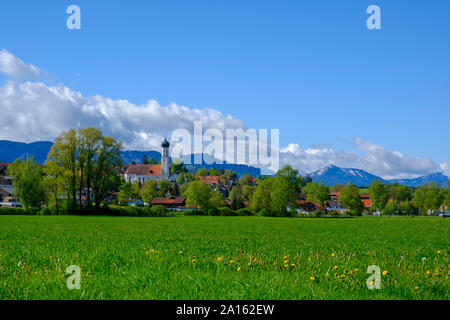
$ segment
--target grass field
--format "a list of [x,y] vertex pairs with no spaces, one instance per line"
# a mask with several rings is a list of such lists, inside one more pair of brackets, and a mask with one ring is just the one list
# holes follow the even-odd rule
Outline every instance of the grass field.
[[[368,217],[345,219],[304,219],[247,217],[199,217],[143,218],[55,216],[0,216],[0,299],[448,299],[450,286],[448,252],[450,219],[422,217],[400,217],[392,218]],[[378,265],[382,271],[388,271],[382,277],[381,290],[368,290],[366,280],[370,275],[365,272],[369,265]],[[82,274],[80,290],[69,290],[66,285],[67,277],[66,268],[71,265],[81,266]]]

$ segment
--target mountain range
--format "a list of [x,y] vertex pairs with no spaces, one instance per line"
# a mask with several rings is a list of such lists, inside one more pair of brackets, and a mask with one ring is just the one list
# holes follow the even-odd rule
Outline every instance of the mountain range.
[[433,173],[425,176],[411,179],[391,179],[387,180],[369,173],[361,169],[347,168],[341,168],[334,165],[330,165],[310,174],[309,175],[313,181],[325,183],[323,184],[330,186],[338,184],[346,184],[351,181],[355,185],[361,187],[368,187],[372,181],[377,179],[388,184],[398,183],[412,187],[416,187],[429,182],[436,182],[443,186],[450,178],[440,172]]
[[[360,187],[368,187],[372,181],[376,179],[388,184],[397,183],[415,187],[422,185],[428,182],[436,182],[444,185],[450,178],[439,172],[412,179],[397,179],[387,180],[360,169],[342,168],[332,165],[330,165],[321,169],[311,173],[309,175],[313,181],[322,182],[327,185],[331,186],[337,184],[346,184],[350,181],[354,184]],[[18,158],[24,158],[27,156],[34,156],[36,162],[43,164],[53,143],[48,141],[29,143],[25,143],[0,140],[0,162],[12,162]],[[192,162],[186,166],[190,172],[194,172],[199,168],[232,169],[239,177],[245,174],[249,174],[255,177],[261,174],[261,169],[245,165],[224,163],[223,164],[211,163],[216,160],[208,155],[203,155],[203,159],[201,164],[193,164],[195,155],[189,155],[181,159],[185,163]],[[159,162],[161,158],[161,154],[156,151],[137,151],[127,150],[121,152],[121,156],[124,163],[128,164],[134,161],[136,163],[141,163],[145,154],[148,159],[152,158]]]

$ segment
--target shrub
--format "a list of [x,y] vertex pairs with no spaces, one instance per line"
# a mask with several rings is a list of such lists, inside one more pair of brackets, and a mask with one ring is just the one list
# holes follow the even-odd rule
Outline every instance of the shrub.
[[319,210],[315,210],[312,215],[314,217],[320,217],[324,215],[326,213],[323,211]]
[[267,216],[271,217],[272,216],[276,216],[273,213],[265,208],[264,208],[260,210],[258,214],[261,216]]
[[250,216],[254,215],[252,211],[247,208],[241,208],[236,211],[238,216]]
[[219,210],[217,208],[213,207],[212,209],[211,207],[208,211],[208,215],[211,216],[218,216],[219,214]]
[[220,207],[219,209],[218,207],[219,215],[222,216],[235,216],[237,215],[236,211],[233,210],[227,207]]
[[151,209],[152,216],[161,217],[173,216],[172,215],[172,213],[165,207],[161,205],[155,205],[157,206],[152,206]]
[[26,210],[22,208],[10,207],[0,207],[0,215],[24,215],[28,214]]

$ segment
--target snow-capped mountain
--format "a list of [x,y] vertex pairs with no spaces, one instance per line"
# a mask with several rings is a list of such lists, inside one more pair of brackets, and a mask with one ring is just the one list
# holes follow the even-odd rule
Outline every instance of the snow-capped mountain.
[[388,184],[397,183],[407,185],[411,187],[415,187],[430,182],[435,182],[439,183],[443,186],[450,178],[439,172],[424,176],[412,179],[400,179],[386,180],[360,169],[346,168],[342,168],[332,165],[323,168],[310,174],[309,175],[313,181],[322,182],[326,185],[330,186],[338,184],[346,184],[351,181],[355,185],[361,187],[368,187],[372,181],[376,179]]
[[309,175],[313,181],[322,182],[326,185],[332,186],[338,184],[346,184],[350,181],[355,185],[363,187],[364,186],[368,186],[374,179],[384,180],[363,170],[350,168],[342,168],[332,165],[328,166],[323,168],[310,174]]

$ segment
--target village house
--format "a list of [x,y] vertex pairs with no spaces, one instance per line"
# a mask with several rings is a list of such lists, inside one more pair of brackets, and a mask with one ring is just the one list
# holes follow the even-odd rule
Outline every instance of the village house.
[[155,198],[151,201],[151,205],[153,206],[158,205],[164,206],[165,207],[171,211],[185,211],[192,210],[195,208],[187,207],[186,206],[186,197],[182,197],[172,196],[170,197],[161,197]]

